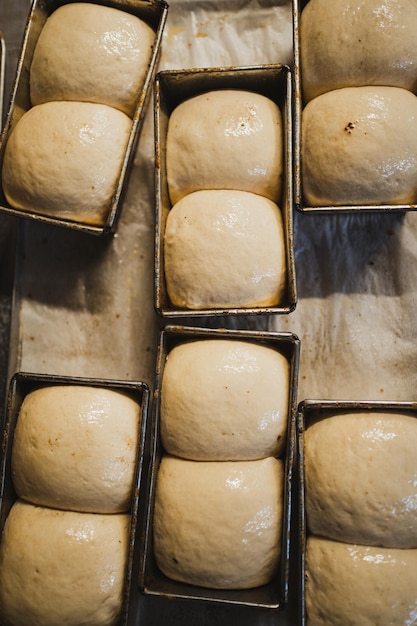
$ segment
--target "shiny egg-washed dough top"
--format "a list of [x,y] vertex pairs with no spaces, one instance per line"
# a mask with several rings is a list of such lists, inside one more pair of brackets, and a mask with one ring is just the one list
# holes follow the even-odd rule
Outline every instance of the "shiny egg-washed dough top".
[[101,513],[128,511],[130,507],[138,448],[140,406],[135,400],[120,392],[105,388],[71,385],[54,385],[33,390],[23,400],[16,425],[12,453],[12,473],[15,489],[20,497],[37,504],[58,508]]
[[402,87],[413,91],[417,90],[417,52],[415,44],[415,35],[417,27],[417,3],[413,0],[309,0],[301,13],[300,22],[300,55],[302,84],[304,99],[308,101],[320,94],[331,90],[349,86],[380,85]]
[[417,419],[412,415],[390,412],[371,411],[338,414],[317,422],[308,427],[305,434],[305,473],[307,525],[312,533],[345,542],[401,548],[417,548],[417,465],[416,460],[417,438]]
[[312,536],[307,539],[305,563],[306,567],[306,598],[307,626],[315,626],[410,626],[416,623],[417,573],[417,549],[397,549],[348,544]]
[[245,460],[282,455],[285,449],[286,431],[288,418],[290,365],[286,357],[272,347],[247,341],[220,339],[207,339],[179,344],[168,353],[162,376],[160,421],[161,437],[164,447],[169,453],[189,459],[213,461],[228,460]]
[[104,515],[63,511],[37,506],[18,500],[13,506],[6,520],[0,548],[0,621],[5,626],[93,626],[116,626],[119,622],[122,605],[128,546],[129,514]]
[[176,203],[169,212],[164,233],[164,267],[168,294],[173,306],[192,309],[245,307],[277,305],[281,303],[285,293],[287,275],[283,217],[280,208],[269,199],[250,192],[231,190],[201,190],[189,194]]
[[155,38],[155,33],[149,25],[138,17],[126,11],[93,3],[69,3],[58,8],[49,16],[41,32],[35,48],[30,71],[30,97],[33,105],[55,100],[88,101],[112,106],[132,117],[139,94],[143,86],[150,61]]
[[312,206],[368,205],[413,203],[417,201],[417,97],[408,90],[396,87],[372,86],[339,88],[323,94],[310,101],[303,109],[301,121],[301,162],[303,191],[305,203]]
[[277,104],[267,97],[251,91],[224,89],[199,94],[180,103],[170,115],[166,141],[166,157],[167,179],[171,203],[176,203],[187,194],[202,189],[233,189],[258,193],[280,204],[283,169],[283,126],[281,112]]
[[165,455],[162,459],[157,476],[155,506],[153,520],[154,548],[158,565],[167,576],[176,580],[210,588],[241,589],[256,587],[268,583],[276,572],[281,548],[282,515],[283,509],[283,462],[271,457],[259,460],[239,462],[213,462],[191,461]]
[[120,111],[107,105],[84,102],[57,101],[44,103],[33,107],[23,114],[12,131],[6,145],[2,173],[3,190],[10,205],[15,208],[51,217],[93,225],[104,225],[108,216],[123,164],[131,127],[131,119]]

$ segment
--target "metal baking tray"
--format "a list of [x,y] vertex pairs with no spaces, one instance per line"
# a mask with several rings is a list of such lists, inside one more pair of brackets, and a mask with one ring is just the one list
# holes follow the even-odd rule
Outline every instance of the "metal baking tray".
[[[137,99],[135,113],[133,117],[125,155],[122,166],[104,225],[97,226],[16,209],[9,205],[0,188],[0,211],[14,216],[78,230],[95,235],[104,235],[114,231],[122,206],[129,174],[132,164],[152,86],[160,51],[161,42],[169,5],[163,0],[138,0],[134,2],[127,0],[94,0],[94,3],[111,7],[132,13],[145,21],[155,30],[155,41],[144,85]],[[1,138],[0,149],[0,169],[2,165],[4,152],[8,139],[21,116],[31,107],[29,92],[29,73],[35,47],[42,28],[50,14],[61,5],[70,3],[75,0],[32,0],[26,24],[12,91],[11,98]]]
[[4,94],[5,78],[6,56],[6,45],[4,37],[0,31],[0,131],[2,126],[3,120],[3,110]]
[[300,47],[302,44],[300,33],[300,15],[308,0],[292,0],[293,20],[293,40],[294,62],[294,112],[293,116],[294,128],[293,132],[294,136],[294,205],[297,211],[320,214],[331,213],[384,212],[392,212],[413,211],[417,210],[417,204],[395,204],[373,205],[331,206],[307,206],[304,202],[302,186],[301,139],[301,123],[303,106],[302,89],[302,70],[300,62]]
[[298,507],[298,557],[299,579],[299,606],[298,610],[299,620],[299,626],[306,626],[305,585],[305,559],[306,543],[308,532],[305,505],[304,436],[309,424],[316,420],[322,419],[338,413],[355,412],[387,411],[415,413],[417,418],[417,402],[400,401],[402,402],[351,400],[315,400],[308,399],[301,401],[298,408],[296,445],[298,461],[297,465]]
[[[300,341],[294,334],[262,331],[214,329],[178,326],[168,326],[160,331],[158,347],[152,416],[151,464],[146,497],[148,508],[142,523],[144,540],[142,546],[141,568],[139,574],[139,587],[145,595],[151,595],[162,600],[165,598],[198,601],[223,605],[240,605],[260,610],[282,610],[287,603],[289,592],[290,540],[290,523],[292,503],[292,489],[295,446],[295,426],[300,346]],[[158,467],[163,450],[159,437],[160,392],[164,366],[168,352],[181,343],[203,339],[215,340],[220,339],[243,340],[266,345],[281,352],[290,362],[290,376],[289,413],[287,431],[287,445],[284,459],[285,467],[285,474],[281,563],[277,576],[266,586],[247,590],[213,590],[176,582],[163,575],[157,567],[153,553],[152,528],[153,508]]]
[[7,395],[6,420],[1,442],[0,459],[0,538],[8,514],[17,497],[13,487],[11,467],[11,459],[15,427],[17,422],[21,405],[24,398],[30,391],[44,386],[57,385],[79,385],[99,387],[120,391],[128,394],[140,404],[140,420],[137,461],[135,472],[134,484],[131,497],[128,551],[123,596],[123,606],[120,626],[125,626],[127,622],[133,576],[133,559],[135,544],[138,538],[137,531],[137,523],[140,515],[142,496],[141,497],[142,486],[145,482],[149,463],[149,455],[147,441],[148,416],[150,395],[148,386],[142,382],[122,381],[47,375],[33,373],[17,372],[11,379]]
[[[157,313],[163,317],[175,318],[213,316],[261,315],[267,313],[287,314],[295,309],[297,300],[294,254],[293,227],[292,104],[292,73],[288,66],[281,64],[248,67],[196,68],[185,70],[166,70],[157,73],[155,81],[155,190],[156,196],[155,258],[155,306]],[[278,104],[282,112],[283,122],[284,168],[282,196],[280,204],[283,216],[286,256],[287,277],[286,292],[283,302],[271,307],[215,309],[178,309],[172,306],[168,296],[164,276],[164,263],[163,240],[167,216],[171,207],[169,199],[166,176],[166,137],[169,117],[174,108],[181,102],[205,91],[218,89],[242,89],[259,93],[268,97]]]

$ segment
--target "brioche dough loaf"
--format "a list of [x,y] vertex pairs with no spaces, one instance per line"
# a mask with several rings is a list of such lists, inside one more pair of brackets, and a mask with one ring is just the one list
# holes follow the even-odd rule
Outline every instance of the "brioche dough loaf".
[[187,194],[202,189],[234,189],[252,192],[265,196],[276,202],[280,202],[282,178],[283,145],[281,111],[275,102],[260,94],[248,91],[224,89],[201,94],[184,101],[174,109],[169,119],[166,149],[167,179],[172,205]]
[[415,624],[415,618],[417,591],[417,550],[390,549],[347,544],[310,536],[307,540],[306,559],[306,605],[308,626],[399,626]]
[[119,623],[122,606],[123,591],[128,545],[129,514],[104,515],[58,511],[17,501],[13,506],[7,518],[0,548],[0,621],[5,626],[85,626],[114,626]]
[[30,92],[32,104],[36,105],[49,101],[61,100],[84,101],[105,104],[116,108],[133,117],[136,101],[144,83],[150,60],[155,37],[155,33],[149,25],[138,17],[126,11],[91,3],[71,3],[59,7],[50,15],[41,31],[34,53],[30,71]]
[[105,105],[82,102],[62,102],[45,103],[31,108],[21,118],[12,132],[6,146],[2,174],[3,191],[11,206],[21,210],[98,226],[105,222],[120,173],[132,124],[130,118],[120,111]]
[[413,91],[417,90],[417,53],[415,43],[415,34],[417,26],[417,6],[414,0],[330,0],[309,0],[301,13],[300,22],[300,54],[303,94],[306,102],[324,92],[343,87],[367,85],[381,85],[402,87]]
[[303,190],[306,204],[313,206],[331,205],[392,204],[411,203],[417,201],[417,97],[407,90],[394,87],[352,87],[329,92],[318,97],[307,104],[302,113],[301,156]]
[[283,462],[271,457],[266,459],[242,462],[206,462],[190,461],[168,456],[163,456],[157,476],[155,508],[153,522],[155,555],[158,565],[164,574],[176,580],[208,588],[245,589],[266,584],[276,572],[280,551],[283,502]]
[[59,385],[35,389],[24,398],[16,424],[12,454],[12,474],[15,489],[19,496],[34,503],[61,509],[106,513],[126,511],[130,508],[137,454],[140,408],[137,402],[123,393],[108,389],[73,385]]
[[177,345],[168,354],[162,377],[160,428],[162,443],[167,452],[177,456],[195,460],[217,461],[226,460],[247,460],[283,454],[288,416],[289,394],[289,362],[283,355],[271,347],[246,341],[219,339],[206,339]]
[[337,414],[317,422],[308,427],[305,434],[305,473],[307,522],[311,533],[346,542],[401,548],[417,548],[417,469],[416,460],[417,438],[417,418],[411,415],[376,411]]
[[174,306],[192,309],[242,307],[255,307],[276,305],[282,301],[286,283],[286,266],[283,223],[281,212],[277,205],[266,198],[249,192],[229,190],[203,190],[187,195],[170,210],[167,218],[164,243],[165,261],[165,276],[169,298]]

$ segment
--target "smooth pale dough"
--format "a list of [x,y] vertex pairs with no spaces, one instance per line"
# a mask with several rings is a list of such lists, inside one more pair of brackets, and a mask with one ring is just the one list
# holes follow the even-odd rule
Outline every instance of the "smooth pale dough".
[[227,460],[248,460],[271,456],[281,456],[284,452],[288,416],[290,367],[287,358],[271,347],[247,341],[220,339],[207,339],[177,345],[168,353],[163,372],[161,388],[160,430],[163,446],[170,454],[194,460],[216,461]]
[[417,439],[417,420],[415,416],[389,412],[370,411],[335,415],[312,424],[305,432],[305,473],[307,521],[310,532],[344,542],[400,548],[417,548],[417,465],[416,461]]
[[157,476],[156,495],[153,521],[154,549],[158,566],[166,576],[179,581],[210,588],[241,589],[256,587],[268,583],[275,574],[280,555],[283,503],[283,462],[274,458],[242,462],[202,462],[185,460],[169,456],[163,456]]
[[103,515],[62,511],[36,506],[16,500],[6,520],[0,548],[0,618],[3,626],[101,626],[114,626],[119,623],[122,604],[126,563],[128,550],[129,518],[128,514]]
[[417,550],[394,549],[346,544],[311,536],[307,539],[306,556],[306,596],[307,626],[388,626],[415,625],[417,594]]
[[280,208],[269,199],[249,192],[229,190],[202,190],[191,193],[174,205],[168,214],[164,238],[165,276],[169,298],[174,306],[192,309],[212,308],[255,307],[277,305],[283,299],[286,283],[286,263],[283,222]]
[[277,104],[265,96],[254,92],[226,89],[207,92],[191,98],[178,105],[170,115],[166,141],[166,161],[168,186],[172,204],[176,203],[185,195],[201,189],[235,189],[257,193],[279,203],[281,194],[283,159],[283,145],[281,112]]
[[12,453],[12,476],[15,489],[19,496],[33,503],[57,508],[102,513],[129,511],[137,457],[140,408],[135,400],[118,391],[96,387],[69,385],[38,388],[24,397],[16,424]]
[[381,85],[402,87],[413,91],[417,90],[417,52],[415,44],[415,35],[417,27],[417,4],[414,0],[309,0],[301,14],[300,21],[300,55],[303,96],[306,102],[324,92],[343,87],[367,85]]
[[45,103],[31,108],[22,116],[12,132],[6,146],[2,174],[3,192],[11,206],[21,210],[94,225],[103,224],[107,217],[120,174],[131,127],[131,119],[123,113],[106,105],[83,102],[62,102]]
[[149,25],[138,17],[122,10],[91,3],[70,3],[56,9],[48,18],[41,32],[34,51],[30,72],[30,96],[33,105],[55,100],[84,101],[106,104],[122,111],[132,117],[135,110],[136,101],[143,86],[150,61],[156,33]]
[[335,90],[319,96],[307,104],[302,113],[301,146],[301,157],[303,190],[306,203],[312,206],[331,205],[391,204],[414,203],[417,199],[417,97],[408,90],[394,87],[354,87]]

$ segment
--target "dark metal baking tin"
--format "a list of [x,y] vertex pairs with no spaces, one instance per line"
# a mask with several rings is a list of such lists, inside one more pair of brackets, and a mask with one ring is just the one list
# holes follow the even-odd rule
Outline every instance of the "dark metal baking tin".
[[[148,23],[155,31],[155,39],[151,58],[143,87],[138,96],[125,154],[115,190],[108,208],[106,222],[102,225],[90,225],[80,221],[63,219],[24,210],[16,209],[9,205],[0,186],[0,211],[17,217],[68,228],[99,236],[114,232],[121,212],[129,176],[144,119],[147,104],[152,90],[154,78],[159,57],[162,37],[168,13],[168,4],[163,0],[93,0],[95,4],[111,7],[131,13]],[[29,83],[30,69],[35,47],[41,31],[49,15],[61,5],[69,4],[78,0],[32,0],[26,24],[6,119],[0,141],[0,169],[3,162],[5,148],[10,135],[21,116],[31,107]]]
[[[148,508],[143,523],[143,551],[139,576],[139,588],[145,595],[168,599],[200,601],[225,605],[240,605],[265,610],[282,610],[287,604],[289,592],[290,544],[290,522],[292,502],[292,489],[294,466],[298,379],[300,347],[300,340],[292,333],[214,329],[178,326],[168,326],[160,331],[158,345],[152,416],[151,464],[146,497]],[[163,450],[159,435],[160,401],[161,383],[167,354],[178,344],[200,340],[215,340],[220,339],[247,341],[272,347],[287,357],[291,367],[287,445],[284,461],[285,465],[282,548],[279,570],[273,580],[268,584],[261,587],[247,590],[216,590],[180,583],[165,576],[158,568],[154,557],[152,521],[158,467]]]
[[[11,508],[17,497],[12,481],[11,462],[14,433],[21,405],[26,395],[37,388],[54,385],[79,385],[104,388],[128,394],[140,404],[140,420],[137,459],[134,482],[131,498],[128,552],[123,593],[123,604],[122,615],[118,626],[126,626],[128,622],[128,612],[132,588],[134,552],[136,541],[141,539],[137,535],[138,520],[141,515],[142,499],[142,486],[146,481],[149,459],[146,446],[150,392],[146,383],[126,381],[46,375],[33,373],[17,372],[12,378],[8,389],[5,424],[1,439],[0,460],[0,539],[6,519]],[[137,591],[134,586],[133,592]]]
[[294,170],[294,204],[296,209],[300,212],[319,214],[338,213],[342,214],[351,213],[394,212],[417,211],[417,204],[348,205],[338,206],[309,206],[304,202],[302,182],[301,143],[301,125],[303,105],[302,90],[302,70],[300,60],[300,51],[302,44],[300,33],[300,19],[301,13],[309,0],[292,0],[293,24],[293,50],[294,54],[293,63],[294,78],[293,82],[294,90],[294,105],[293,118],[294,130],[293,134],[294,142],[294,160],[293,164]]
[[[155,309],[162,317],[176,318],[214,316],[258,315],[267,313],[288,314],[295,309],[297,301],[294,254],[293,223],[292,94],[292,74],[289,66],[279,64],[245,67],[211,68],[198,68],[186,70],[169,70],[158,72],[155,81],[154,127],[155,133],[155,180],[156,202],[155,251],[155,283],[154,287]],[[179,309],[173,306],[169,299],[165,282],[163,241],[167,216],[171,207],[168,191],[166,173],[166,139],[169,117],[175,107],[183,101],[206,91],[221,89],[239,89],[251,91],[265,95],[278,104],[282,113],[283,122],[284,170],[281,202],[280,207],[282,212],[284,227],[287,278],[286,291],[282,302],[269,307],[210,309]]]
[[381,411],[399,413],[414,413],[417,419],[417,402],[403,402],[352,400],[317,400],[307,399],[299,403],[297,419],[296,452],[298,461],[297,466],[298,516],[298,585],[299,589],[298,606],[299,626],[306,626],[305,585],[305,555],[308,530],[306,518],[305,497],[305,456],[304,451],[305,431],[312,423],[335,415],[345,413]]

